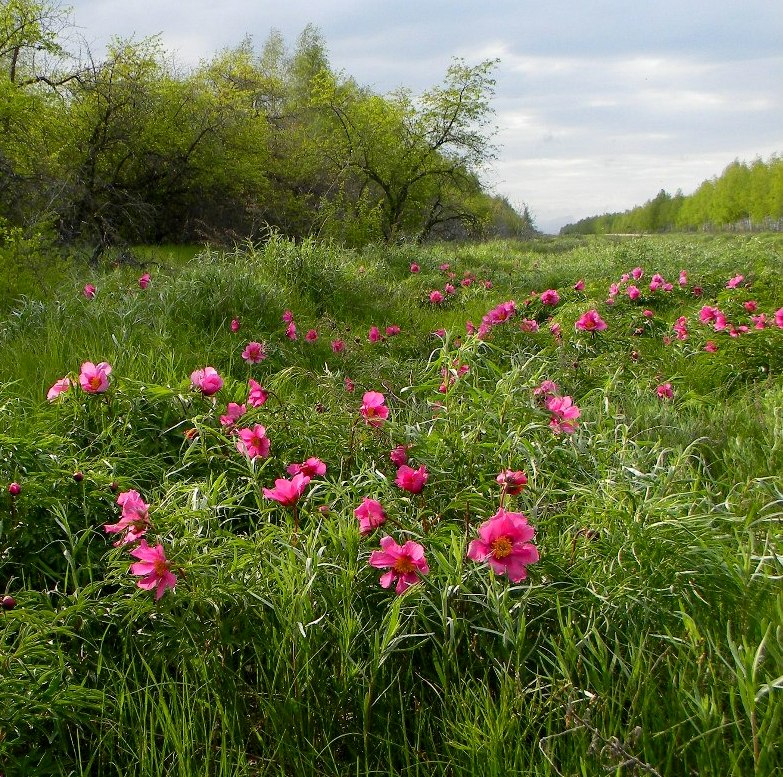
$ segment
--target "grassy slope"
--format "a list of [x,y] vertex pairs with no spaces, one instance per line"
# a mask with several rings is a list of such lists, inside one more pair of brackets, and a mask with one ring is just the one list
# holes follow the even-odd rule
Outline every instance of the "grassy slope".
[[[769,313],[783,305],[779,238],[658,238],[624,240],[567,240],[354,253],[275,240],[257,250],[204,254],[184,267],[155,266],[151,287],[142,293],[129,269],[72,278],[52,301],[23,301],[0,326],[0,468],[24,490],[4,507],[0,586],[14,593],[20,605],[0,620],[1,707],[0,761],[8,774],[366,774],[596,774],[606,769],[651,774],[773,774],[780,764],[782,646],[779,548],[783,459],[783,331],[773,328],[736,338],[709,334],[693,320],[702,303],[718,304],[739,322],[746,295]],[[541,560],[517,586],[464,559],[468,541],[497,507],[496,473],[506,467],[527,470],[531,484],[512,504],[535,524]],[[154,538],[163,540],[181,580],[158,604],[128,576],[128,552],[110,547],[100,526],[117,518],[111,483],[139,490],[152,507]],[[401,598],[381,589],[367,560],[383,531],[361,540],[352,511],[366,495],[381,500],[394,523],[388,532],[425,543],[431,570],[426,582]],[[497,328],[485,344],[461,335],[496,303],[557,287],[562,346],[546,330],[527,336],[511,325]],[[250,374],[275,393],[254,415],[272,438],[272,457],[250,466],[216,422],[227,401],[243,401]],[[313,454],[328,462],[327,476],[315,481],[300,509],[301,531],[294,534],[291,515],[259,494],[290,464]],[[705,292],[700,300],[685,290],[605,307],[607,285],[638,264],[673,281],[682,267]],[[87,360],[111,362],[114,382],[106,399],[73,395],[53,406],[42,400],[49,385]],[[581,407],[580,429],[573,437],[553,435],[531,390],[548,377]],[[387,451],[401,442],[431,474],[421,498],[396,489]],[[438,309],[427,303],[429,290],[444,287],[444,262],[493,282],[490,291],[475,283]],[[362,390],[384,391],[392,420],[376,432],[356,421]],[[216,404],[191,396],[187,375],[209,363],[227,379]],[[594,303],[609,322],[608,332],[591,337],[574,332],[574,320]],[[471,368],[444,397],[437,392],[442,369],[457,359]],[[266,340],[270,358],[251,369],[238,356],[248,339]],[[370,325],[399,324],[403,334],[371,346],[365,336]],[[688,341],[662,344],[679,314],[691,320]],[[286,308],[295,312],[300,340],[286,340],[280,318]],[[749,295],[723,287],[739,271],[753,283]],[[674,402],[660,402],[654,388],[666,380],[674,385]],[[526,312],[543,322],[548,312],[535,299]],[[79,292],[87,280],[99,288],[89,303]],[[346,341],[347,354],[332,354],[329,339]],[[707,337],[719,340],[718,354],[702,351]],[[321,336],[312,344],[300,339],[312,326]],[[190,426],[201,432],[190,445],[182,435]],[[357,383],[355,395],[343,390],[346,375]],[[588,280],[583,295],[571,289],[579,277]],[[234,316],[243,323],[237,335],[227,325]]]

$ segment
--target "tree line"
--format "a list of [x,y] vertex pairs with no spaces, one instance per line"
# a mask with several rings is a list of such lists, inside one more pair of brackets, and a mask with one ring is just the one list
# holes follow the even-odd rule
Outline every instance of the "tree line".
[[731,229],[736,230],[783,230],[783,158],[773,154],[768,160],[756,159],[750,164],[736,160],[727,166],[720,176],[704,181],[693,194],[685,196],[679,189],[673,196],[662,189],[657,196],[642,205],[620,213],[612,213],[589,217],[561,228],[561,234],[600,234]]
[[0,6],[0,242],[10,234],[47,235],[61,243],[103,246],[130,243],[229,241],[260,235],[272,229],[294,238],[317,236],[351,245],[383,240],[529,235],[534,229],[529,212],[518,213],[506,199],[487,192],[478,175],[494,155],[491,101],[496,60],[472,65],[454,59],[442,83],[416,96],[404,88],[381,96],[331,67],[324,39],[314,26],[306,26],[291,49],[278,31],[272,31],[259,49],[250,38],[194,67],[185,68],[167,53],[159,38],[113,40],[102,59],[66,51],[71,27],[69,11],[50,1],[6,0]]

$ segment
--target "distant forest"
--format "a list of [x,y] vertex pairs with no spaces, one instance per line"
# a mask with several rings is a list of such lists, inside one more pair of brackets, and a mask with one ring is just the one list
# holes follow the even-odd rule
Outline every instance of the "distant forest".
[[434,238],[523,237],[535,229],[526,207],[522,213],[484,188],[478,176],[495,154],[492,105],[495,60],[472,65],[454,59],[442,82],[418,96],[403,88],[382,97],[330,66],[325,43],[317,29],[307,25],[291,49],[275,30],[259,48],[249,38],[192,68],[176,62],[157,38],[114,40],[100,60],[76,41],[69,12],[53,1],[5,0],[0,5],[0,248],[11,239],[39,239],[104,246],[133,243],[213,241],[231,242],[276,231],[294,238],[316,236],[349,245]]
[[720,176],[704,181],[692,195],[684,195],[678,190],[673,196],[662,189],[656,197],[639,206],[621,213],[614,213],[586,218],[562,228],[560,234],[592,234],[711,230],[752,231],[783,231],[783,158],[773,155],[766,161],[757,158],[751,165],[736,160],[727,167]]

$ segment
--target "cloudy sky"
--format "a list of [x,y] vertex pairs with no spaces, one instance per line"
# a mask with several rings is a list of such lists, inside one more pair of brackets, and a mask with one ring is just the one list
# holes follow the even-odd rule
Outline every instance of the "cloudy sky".
[[654,196],[661,188],[689,193],[736,158],[747,161],[783,152],[783,1],[774,0],[397,0],[81,0],[67,1],[80,32],[97,54],[109,38],[161,34],[164,44],[182,63],[194,63],[251,35],[260,48],[272,28],[279,30],[292,45],[307,22],[317,26],[325,39],[332,67],[383,93],[404,85],[417,92],[441,82],[452,57],[462,57],[471,65],[487,58],[499,58],[495,106],[500,154],[484,178],[515,205],[528,204],[539,227],[549,232],[585,216],[630,208]]

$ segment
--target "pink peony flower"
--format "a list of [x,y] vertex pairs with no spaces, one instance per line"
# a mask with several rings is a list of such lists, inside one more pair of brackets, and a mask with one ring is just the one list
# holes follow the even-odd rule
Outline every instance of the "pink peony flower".
[[643,310],[643,315],[647,318],[652,318],[654,315],[653,311],[648,309]]
[[112,370],[111,366],[106,362],[102,362],[96,365],[91,362],[86,362],[81,365],[81,369],[79,377],[80,386],[85,392],[93,394],[107,391],[109,384],[108,377]]
[[555,396],[559,389],[558,385],[549,379],[543,381],[539,386],[535,388],[533,392],[534,396],[538,396],[542,395],[546,398],[551,396]]
[[249,392],[247,402],[253,407],[260,407],[265,404],[268,398],[269,394],[261,385],[251,378],[248,380]]
[[368,497],[364,497],[361,505],[354,510],[354,514],[360,522],[360,531],[362,535],[366,535],[385,522],[386,518],[385,512],[381,504],[377,501]]
[[538,322],[534,319],[523,319],[520,323],[519,327],[522,332],[529,333],[535,333],[539,331],[539,327]]
[[293,505],[300,499],[303,494],[305,489],[310,482],[311,478],[303,473],[298,473],[290,480],[279,478],[275,480],[275,486],[273,489],[263,488],[263,496],[268,499],[276,501],[285,506],[289,506]]
[[365,419],[366,423],[374,427],[379,427],[388,416],[389,412],[389,408],[385,405],[385,397],[381,392],[369,391],[363,395],[363,403],[360,410],[361,414]]
[[381,336],[378,326],[372,325],[368,332],[368,341],[371,343],[376,343],[381,340]]
[[391,451],[389,457],[392,463],[397,467],[407,464],[408,459],[407,454],[408,448],[411,446],[400,444]]
[[211,396],[217,393],[223,387],[223,379],[213,367],[208,366],[202,369],[198,369],[191,373],[190,379],[192,388],[197,389],[205,396]]
[[161,543],[151,548],[143,538],[139,546],[130,551],[130,555],[141,560],[131,565],[130,570],[131,574],[143,577],[137,583],[137,587],[147,590],[156,589],[156,600],[159,600],[167,588],[174,588],[178,579],[170,570],[170,564],[167,560]]
[[285,323],[292,323],[294,319],[293,313],[289,310],[285,310],[282,316],[282,321]]
[[429,301],[433,304],[438,304],[443,302],[444,298],[443,294],[438,290],[432,290],[429,295]]
[[565,432],[569,434],[574,433],[577,425],[576,419],[580,418],[581,412],[578,406],[574,405],[571,396],[552,396],[546,400],[546,406],[553,416],[550,420],[550,426],[555,433]]
[[12,498],[16,498],[21,492],[21,485],[17,482],[13,482],[8,485],[8,492]]
[[304,337],[307,342],[315,342],[318,338],[318,334],[317,330],[313,329],[309,329]]
[[138,284],[141,289],[144,290],[149,286],[151,279],[150,273],[144,273],[138,280]]
[[672,328],[676,335],[679,340],[685,340],[688,338],[687,319],[685,316],[680,316],[675,323]]
[[118,523],[104,525],[104,530],[108,533],[126,533],[113,545],[118,546],[138,541],[145,534],[149,526],[149,507],[141,498],[138,492],[133,489],[119,494],[116,501],[122,508],[121,518]]
[[342,339],[338,339],[331,342],[331,348],[334,353],[343,353],[345,350],[345,343]]
[[641,293],[638,287],[634,285],[628,285],[626,292],[628,296],[632,301],[636,300],[640,297]]
[[754,300],[750,300],[743,303],[744,309],[749,313],[755,313],[758,308],[758,303]]
[[733,277],[726,283],[726,289],[734,289],[738,287],[742,282],[744,280],[744,276],[740,274]]
[[268,457],[270,448],[270,441],[266,433],[265,427],[259,424],[255,424],[252,428],[247,428],[239,429],[237,432],[239,438],[236,442],[236,448],[239,453],[245,455],[251,460]]
[[701,323],[705,324],[714,322],[718,313],[720,312],[719,309],[714,307],[705,305],[700,310],[699,315],[699,319]]
[[410,266],[410,272],[415,274],[420,272],[420,268],[418,264],[413,262]]
[[502,470],[496,477],[496,482],[502,486],[505,493],[512,495],[517,495],[521,493],[528,481],[527,474],[523,471]]
[[640,267],[636,267],[631,271],[631,275],[634,280],[638,281],[643,277],[644,273],[643,269]]
[[685,287],[688,282],[688,276],[686,270],[680,270],[678,282],[681,287]]
[[396,325],[391,325],[386,327],[386,334],[388,337],[395,336],[399,335],[401,331],[400,327]]
[[391,536],[385,536],[380,540],[381,550],[372,552],[369,562],[371,566],[380,569],[389,568],[389,571],[381,576],[380,583],[383,588],[389,588],[396,579],[395,593],[401,594],[411,586],[420,581],[420,575],[428,574],[429,569],[425,556],[425,551],[422,545],[409,539],[403,546],[398,545]]
[[711,353],[717,352],[718,348],[717,344],[713,341],[710,340],[705,343],[704,350]]
[[468,335],[472,335],[476,333],[476,328],[472,321],[468,320],[467,320],[465,325],[466,327],[466,332]]
[[241,327],[240,320],[236,318],[232,319],[232,320],[230,324],[231,331],[235,333],[239,331]]
[[760,314],[751,316],[752,322],[753,320],[754,328],[758,330],[762,330],[766,328],[767,323],[767,319],[766,314],[762,313]]
[[451,295],[455,294],[456,290],[455,286],[451,283],[447,283],[444,288],[444,290],[447,295]]
[[400,488],[411,493],[420,493],[428,479],[428,473],[424,464],[416,470],[405,464],[399,467],[395,481]]
[[443,263],[439,265],[439,270],[442,272],[448,272],[450,268],[450,264],[448,263]]
[[552,289],[547,289],[540,295],[540,299],[541,303],[545,305],[554,306],[558,304],[560,300],[559,294],[556,290]]
[[238,421],[240,417],[246,413],[246,404],[239,404],[231,402],[227,407],[226,413],[220,417],[220,423],[224,426],[233,426]]
[[66,392],[71,388],[72,384],[70,377],[63,377],[55,382],[47,392],[47,400],[51,402],[55,401],[61,394]]
[[574,327],[578,330],[587,331],[591,332],[596,331],[602,331],[607,328],[607,324],[600,316],[596,310],[592,309],[585,312],[576,322]]
[[775,316],[775,323],[778,328],[783,328],[783,308],[781,308],[776,311]]
[[585,288],[585,282],[582,278],[574,284],[573,289],[577,291],[583,291]]
[[95,298],[97,291],[96,287],[92,284],[87,283],[83,289],[83,294],[89,301]]
[[249,364],[256,364],[268,357],[267,356],[264,344],[254,341],[252,341],[247,343],[241,355],[243,360],[244,360]]
[[292,320],[288,325],[286,329],[286,333],[285,334],[287,338],[293,340],[297,340],[297,331],[295,323]]
[[471,286],[473,282],[473,278],[468,277],[461,279],[460,283],[462,287],[467,288]]
[[673,389],[672,384],[667,382],[659,385],[656,389],[657,394],[660,399],[673,399]]
[[692,289],[692,294],[697,297],[698,297],[702,296],[703,292],[702,288],[698,286],[694,286]]
[[526,516],[522,513],[509,512],[501,508],[497,513],[479,527],[479,538],[472,541],[469,546],[467,557],[476,562],[487,562],[496,574],[505,575],[516,584],[527,577],[527,566],[540,560],[538,550],[531,542],[535,533],[534,528],[528,524]]
[[309,457],[305,462],[299,463],[293,463],[288,466],[287,470],[288,474],[296,475],[301,473],[311,478],[325,475],[327,468],[326,464],[317,457]]
[[350,377],[346,376],[344,380],[344,385],[346,392],[351,393],[355,392],[355,384]]

